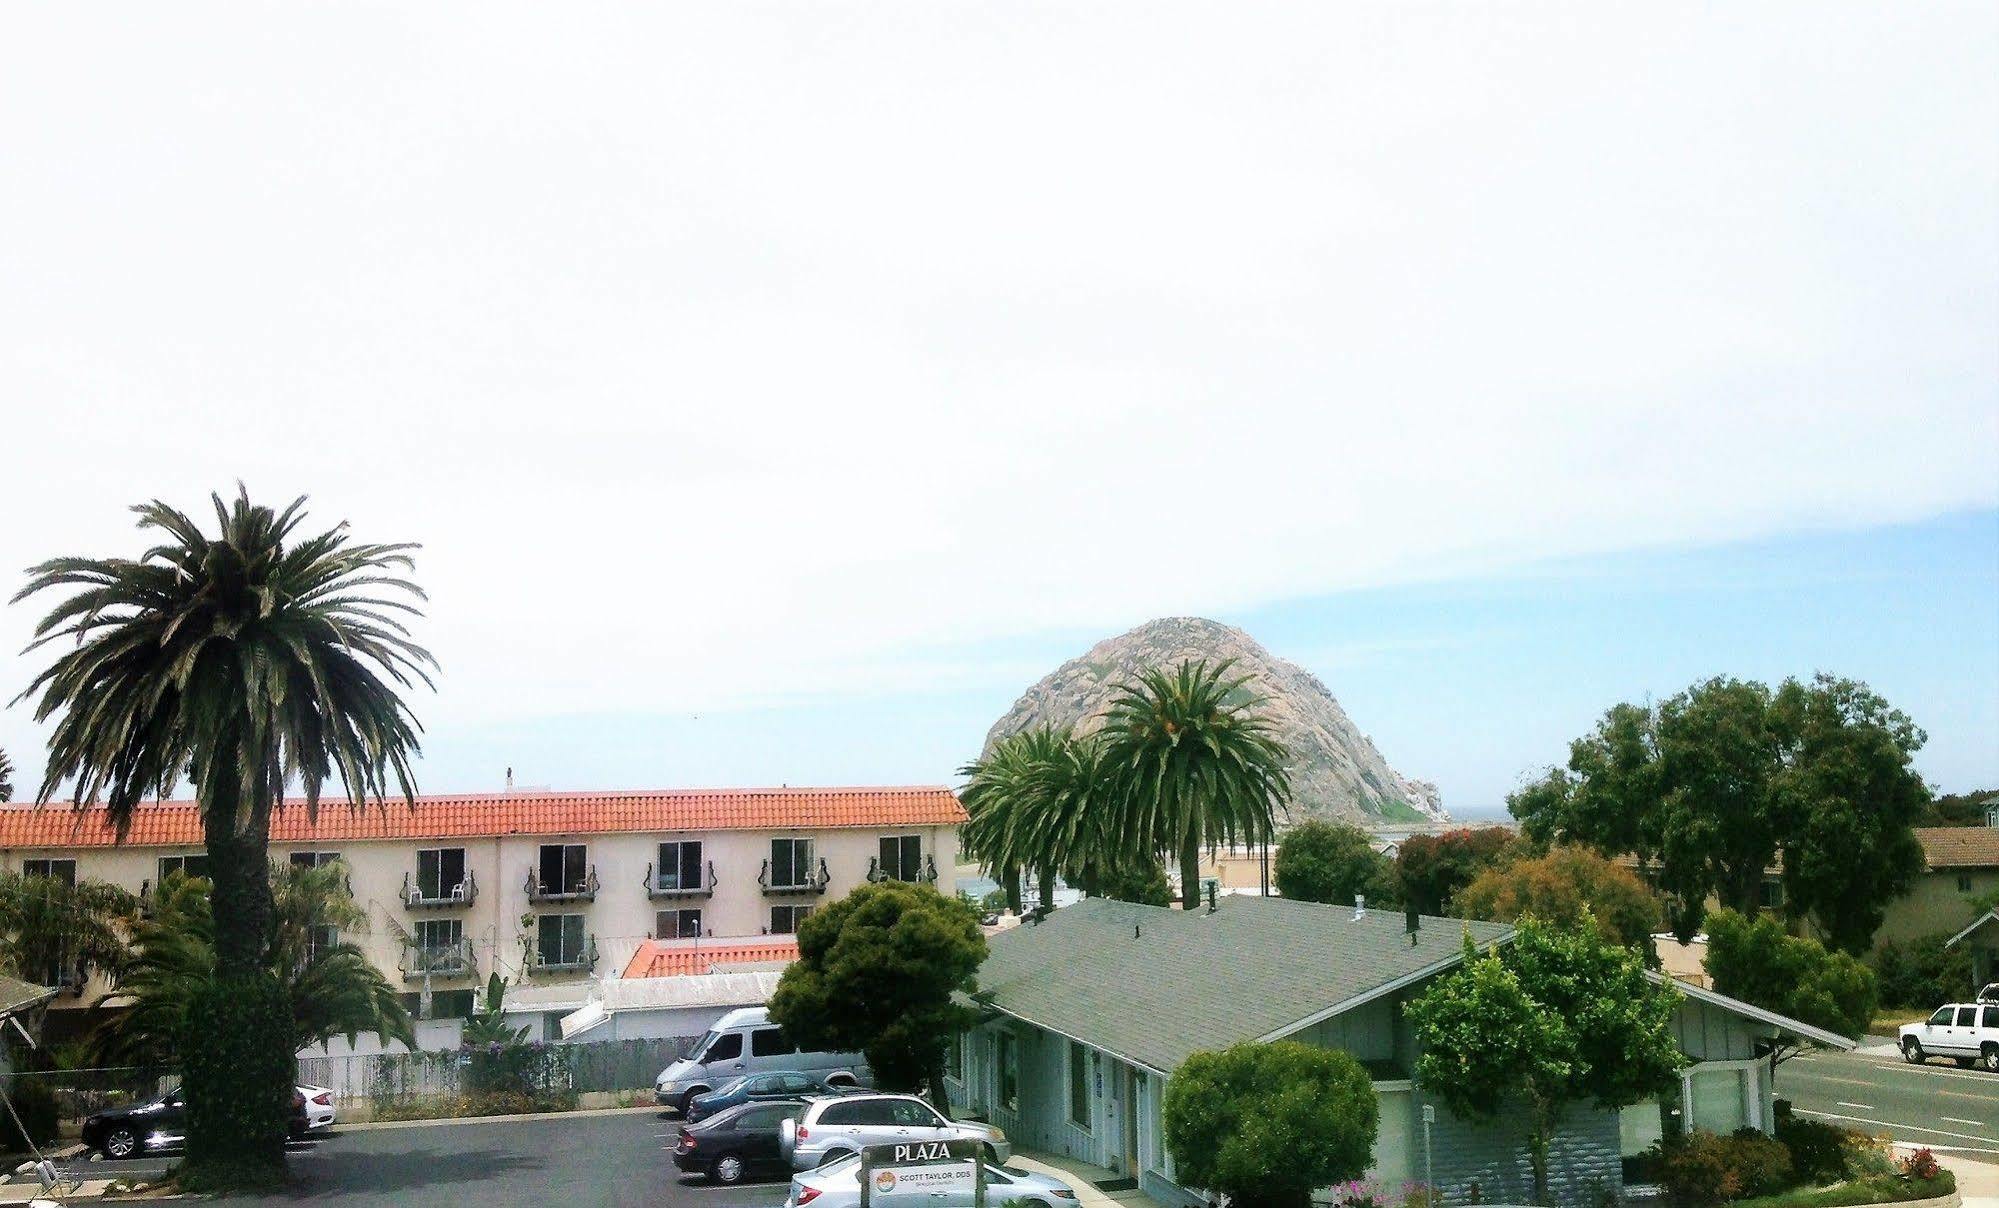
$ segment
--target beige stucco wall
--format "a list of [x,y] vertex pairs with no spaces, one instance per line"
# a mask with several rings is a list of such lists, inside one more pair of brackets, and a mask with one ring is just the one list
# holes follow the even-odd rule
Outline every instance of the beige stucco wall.
[[[580,979],[584,974],[528,976],[522,960],[524,938],[531,942],[540,914],[581,913],[600,950],[595,976],[615,978],[654,928],[656,910],[682,906],[703,910],[702,924],[713,940],[676,940],[685,946],[764,934],[771,904],[824,905],[864,882],[883,835],[919,835],[924,856],[935,858],[940,893],[954,893],[958,849],[955,826],[866,829],[547,835],[441,840],[343,841],[273,844],[272,860],[283,861],[294,851],[336,850],[347,866],[355,899],[370,916],[367,934],[348,934],[396,984],[419,988],[401,975],[402,945],[396,929],[413,934],[419,920],[457,918],[476,953],[476,977],[431,982],[434,989],[470,988],[496,969],[507,979],[543,982]],[[135,892],[157,879],[159,856],[200,853],[197,847],[0,849],[4,867],[18,872],[27,858],[75,858],[78,878],[112,882]],[[536,905],[528,901],[527,881],[543,844],[584,843],[600,884],[595,901]],[[410,908],[402,900],[405,875],[414,885],[419,848],[462,847],[478,890],[470,906]],[[704,845],[704,863],[715,866],[714,892],[708,897],[672,902],[649,899],[644,879],[662,841],[699,839]],[[814,845],[814,872],[822,858],[831,877],[826,895],[767,897],[757,882],[773,838],[810,838]],[[81,996],[62,995],[54,1006],[73,1009],[97,1000],[108,988],[94,978]]]
[[[1890,941],[1900,943],[1941,932],[1955,932],[1973,920],[1974,912],[1969,900],[1999,890],[1999,869],[1988,868],[1946,869],[1922,872],[1909,892],[1889,904],[1874,942],[1877,948]],[[1960,874],[1969,881],[1968,891],[1959,885]]]

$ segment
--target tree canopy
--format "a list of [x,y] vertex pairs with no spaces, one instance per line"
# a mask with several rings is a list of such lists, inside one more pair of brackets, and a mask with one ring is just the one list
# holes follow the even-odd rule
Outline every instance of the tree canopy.
[[0,803],[11,802],[14,791],[14,787],[12,779],[14,769],[10,758],[4,749],[0,749]]
[[1374,849],[1372,835],[1350,824],[1310,820],[1289,828],[1279,842],[1271,869],[1276,888],[1287,899],[1341,905],[1354,905],[1356,895],[1363,895],[1370,904],[1388,906],[1401,900],[1392,862]]
[[1313,1189],[1360,1176],[1369,1165],[1378,1127],[1378,1101],[1367,1071],[1347,1053],[1286,1041],[1241,1044],[1216,1052],[1198,1052],[1188,1057],[1167,1084],[1163,1110],[1166,1140],[1181,1182],[1226,1194],[1230,1203],[1285,1208],[1307,1208]]
[[882,1088],[912,1092],[927,1080],[940,1107],[946,1104],[943,1074],[946,1045],[974,1021],[973,1013],[953,996],[974,992],[976,971],[986,955],[986,944],[973,908],[926,885],[886,882],[857,887],[845,897],[808,916],[798,927],[799,959],[786,967],[770,1003],[770,1015],[801,1048],[863,1052]]
[[1395,873],[1401,889],[1401,899],[1426,914],[1437,915],[1446,914],[1455,895],[1485,869],[1506,862],[1520,845],[1512,830],[1499,826],[1474,828],[1459,828],[1436,835],[1412,835],[1400,843],[1395,861]]
[[1642,949],[1664,916],[1656,895],[1632,872],[1592,850],[1578,846],[1558,846],[1542,856],[1518,859],[1507,865],[1488,868],[1454,897],[1453,913],[1463,917],[1510,923],[1526,915],[1567,927],[1589,924],[1613,942]]
[[1009,905],[1018,910],[1018,869],[1035,870],[1044,904],[1052,904],[1056,876],[1066,876],[1090,892],[1101,892],[1101,884],[1152,857],[1138,849],[1123,824],[1116,788],[1105,767],[1102,744],[1094,737],[1079,736],[1067,729],[1037,727],[1000,740],[990,752],[960,770],[968,779],[961,797],[969,815],[963,834],[967,851],[979,858],[1009,886]]
[[1750,919],[1725,908],[1712,913],[1707,922],[1708,941],[1705,966],[1716,991],[1855,1040],[1865,1033],[1873,1018],[1878,1000],[1876,974],[1858,960],[1844,952],[1830,951],[1813,939],[1788,935],[1777,921],[1767,916]]
[[1497,951],[1477,952],[1467,938],[1463,966],[1435,981],[1405,1009],[1422,1050],[1415,1069],[1417,1083],[1463,1118],[1489,1120],[1517,1110],[1523,1112],[1535,1202],[1548,1203],[1548,1149],[1568,1105],[1586,1101],[1612,1111],[1670,1089],[1683,1062],[1671,1026],[1679,994],[1649,981],[1637,953],[1605,939],[1594,927],[1562,928],[1523,917],[1512,941]]
[[59,980],[100,972],[115,978],[125,970],[129,954],[126,937],[138,918],[138,900],[120,886],[88,880],[73,883],[54,877],[0,872],[0,964],[16,975],[38,984],[56,984]]

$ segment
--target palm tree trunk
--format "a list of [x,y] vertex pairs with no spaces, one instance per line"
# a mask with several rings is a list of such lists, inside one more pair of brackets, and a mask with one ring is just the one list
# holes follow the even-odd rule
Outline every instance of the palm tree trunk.
[[1190,911],[1199,908],[1201,892],[1200,879],[1199,839],[1189,838],[1180,852],[1180,868],[1182,887],[1181,894],[1183,909]]
[[230,806],[215,802],[205,812],[216,951],[218,977],[248,976],[265,970],[276,918],[268,867],[269,808],[254,810],[249,826],[240,834],[227,834]]
[[1057,872],[1053,865],[1044,865],[1038,871],[1038,882],[1040,889],[1040,908],[1043,912],[1054,909]]
[[1009,910],[1017,917],[1022,913],[1022,869],[1017,865],[1009,865],[1003,871],[1002,878]]

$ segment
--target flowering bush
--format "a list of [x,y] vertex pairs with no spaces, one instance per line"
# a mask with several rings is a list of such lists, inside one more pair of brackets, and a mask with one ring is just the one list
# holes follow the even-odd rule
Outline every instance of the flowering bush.
[[1927,1146],[1915,1150],[1898,1162],[1898,1168],[1905,1177],[1916,1180],[1927,1181],[1934,1180],[1938,1175],[1940,1167],[1932,1151]]
[[1342,1208],[1388,1208],[1387,1196],[1381,1185],[1374,1180],[1349,1180],[1335,1186],[1335,1201]]

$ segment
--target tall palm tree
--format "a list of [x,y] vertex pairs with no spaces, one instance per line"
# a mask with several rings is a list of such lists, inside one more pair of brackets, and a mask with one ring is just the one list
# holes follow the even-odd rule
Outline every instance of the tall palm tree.
[[1154,667],[1120,690],[1107,710],[1102,732],[1106,765],[1117,781],[1129,828],[1139,850],[1169,850],[1179,854],[1183,908],[1194,909],[1199,900],[1199,851],[1204,844],[1269,841],[1276,812],[1289,800],[1288,753],[1257,710],[1263,700],[1248,689],[1249,676],[1230,676],[1232,659],[1212,665],[1203,660],[1182,662],[1176,672]]
[[1052,735],[1046,730],[1017,733],[999,741],[989,752],[959,770],[967,781],[960,797],[969,817],[960,834],[965,850],[1000,879],[1007,895],[1009,909],[1018,914],[1022,908],[1022,869],[1032,866],[1036,854],[1025,849],[1017,822],[1025,807],[1031,775],[1045,758]]
[[[158,501],[135,507],[141,529],[160,538],[136,559],[64,557],[37,565],[15,601],[44,592],[69,591],[38,624],[30,650],[60,641],[66,650],[31,682],[21,699],[38,696],[36,719],[57,718],[37,803],[47,803],[68,782],[76,806],[102,800],[122,836],[141,801],[189,774],[200,809],[214,888],[216,988],[190,1012],[189,1031],[216,1030],[203,1054],[188,1054],[184,1078],[190,1105],[186,1185],[281,1177],[291,1054],[275,1052],[284,1037],[227,1035],[280,996],[266,966],[274,931],[267,853],[270,820],[289,780],[300,783],[309,815],[332,777],[356,809],[395,790],[411,803],[418,724],[398,693],[428,679],[434,659],[412,641],[402,618],[419,615],[422,592],[409,578],[412,544],[351,544],[345,526],[298,536],[306,501],[302,496],[280,512],[252,503],[241,487],[232,504],[212,495],[217,531],[211,538],[188,516]],[[232,1124],[201,1105],[229,1101],[257,1125]]]
[[138,914],[137,898],[119,886],[93,881],[72,883],[52,876],[28,876],[0,871],[0,968],[36,983],[53,985],[97,971],[115,977],[123,970],[129,955],[126,938]]
[[0,749],[0,803],[11,802],[14,789],[12,781],[13,767],[11,760],[4,749]]
[[1129,846],[1121,821],[1114,786],[1105,768],[1102,745],[1093,737],[1076,736],[1070,729],[1041,726],[1007,737],[986,756],[961,770],[969,779],[962,796],[970,819],[963,832],[966,848],[1006,879],[1010,907],[1019,910],[1019,869],[1035,871],[1044,905],[1052,904],[1057,873],[1072,877],[1088,890],[1110,871],[1138,861],[1140,853]]

